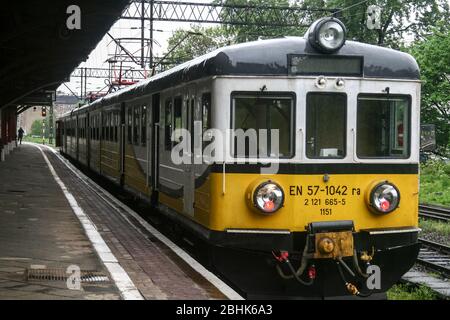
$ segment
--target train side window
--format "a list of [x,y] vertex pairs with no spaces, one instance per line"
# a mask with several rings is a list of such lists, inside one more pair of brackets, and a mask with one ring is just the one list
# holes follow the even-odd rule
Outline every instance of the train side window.
[[103,120],[104,126],[104,132],[103,139],[106,141],[108,141],[109,128],[108,125],[109,127],[108,120],[109,114],[110,113],[106,112],[104,114],[104,122]]
[[[201,114],[202,123],[202,136],[209,129],[211,129],[211,93],[205,93],[203,94],[202,95],[202,111],[201,109],[202,115]],[[205,148],[210,142],[208,141],[203,141],[203,148]]]
[[105,135],[106,127],[105,129],[106,119],[106,114],[104,113],[102,113],[101,120],[101,136],[100,138],[101,140],[105,140]]
[[132,144],[132,108],[130,105],[127,110],[127,140],[128,144]]
[[169,98],[165,100],[165,112],[164,116],[165,116],[164,122],[165,126],[165,150],[171,150],[172,143],[171,142],[172,122],[172,102],[171,98]]
[[114,138],[115,142],[118,142],[118,138],[119,124],[120,126],[119,119],[119,113],[117,110],[115,113],[115,125]]
[[[183,100],[182,102],[182,97],[179,96],[174,98],[174,102],[173,121],[173,130],[171,133],[176,130],[184,128],[183,127],[182,110]],[[175,137],[174,144],[174,145],[180,142],[181,142],[181,137]]]
[[147,136],[147,106],[145,105],[144,104],[141,108],[141,144],[142,146],[146,146]]
[[96,138],[99,142],[100,138],[100,116],[98,113],[96,116]]
[[107,141],[109,140],[109,119],[110,115],[108,111],[106,114],[105,112],[105,119],[104,123],[105,129],[104,140]]
[[110,129],[109,135],[109,139],[112,143],[114,140],[114,126],[115,128],[114,119],[114,113],[112,110],[110,113],[109,119]]
[[139,106],[135,106],[134,108],[134,112],[133,131],[133,141],[134,145],[138,145],[140,141],[139,139],[140,131],[139,133],[140,119],[140,108]]
[[346,154],[346,129],[347,107],[347,99],[345,94],[341,93],[315,93],[311,92],[307,94],[306,103],[306,156],[309,158],[344,158]]
[[202,129],[203,133],[207,130],[211,128],[211,94],[209,93],[204,93],[202,96]]
[[408,158],[410,154],[410,123],[410,97],[397,95],[378,95],[362,94],[358,96],[357,117],[357,156],[360,158]]
[[[292,158],[294,154],[294,108],[295,102],[293,94],[266,94],[262,95],[258,94],[240,94],[233,97],[233,118],[234,130],[233,148],[235,157],[259,158]],[[261,141],[261,137],[266,138]]]
[[113,115],[112,111],[109,112],[108,121],[108,125],[109,129],[108,136],[108,140],[112,142],[113,134]]

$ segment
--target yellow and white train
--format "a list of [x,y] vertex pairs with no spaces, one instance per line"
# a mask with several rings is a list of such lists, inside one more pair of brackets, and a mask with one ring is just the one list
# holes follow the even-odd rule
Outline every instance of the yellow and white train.
[[[222,48],[93,102],[62,117],[57,121],[58,141],[62,152],[72,159],[146,199],[181,226],[209,244],[212,266],[249,297],[324,298],[357,296],[379,298],[413,265],[418,253],[418,199],[420,83],[417,63],[410,55],[389,49],[345,40],[345,26],[336,18],[324,18],[315,22],[304,37],[291,37],[246,43]],[[174,161],[174,148],[182,144],[197,146],[201,152],[184,149],[180,151],[184,162]],[[249,129],[266,132],[267,148],[259,141],[264,136],[247,134]],[[183,128],[192,134],[177,137],[174,133]],[[243,140],[237,139],[237,131],[244,132]],[[212,158],[205,155],[215,145]],[[271,142],[280,141],[273,149]]]

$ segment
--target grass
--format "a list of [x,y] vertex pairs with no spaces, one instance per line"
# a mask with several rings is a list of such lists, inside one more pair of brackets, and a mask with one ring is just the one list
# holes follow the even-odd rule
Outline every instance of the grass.
[[443,236],[450,236],[450,223],[445,222],[441,221],[437,221],[424,219],[420,219],[419,224],[420,224],[420,228],[426,233],[436,233]]
[[450,164],[446,164],[441,161],[435,161],[431,160],[421,166],[420,183],[420,202],[423,203],[450,206]]
[[[36,137],[28,136],[24,136],[23,141],[26,142],[31,142],[41,144],[43,143],[43,141],[42,137]],[[50,145],[54,146],[54,139],[52,144],[49,143],[49,139],[47,138],[45,139],[44,140],[46,145]]]
[[395,285],[387,292],[388,300],[434,300],[438,299],[437,294],[427,287],[423,286],[415,286],[404,284]]

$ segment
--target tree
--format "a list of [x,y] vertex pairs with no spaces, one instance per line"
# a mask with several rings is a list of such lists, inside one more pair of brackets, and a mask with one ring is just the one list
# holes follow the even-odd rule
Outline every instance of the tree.
[[231,44],[232,39],[226,36],[224,30],[220,27],[211,27],[205,28],[197,26],[192,26],[190,31],[180,29],[175,31],[168,42],[168,52],[170,52],[166,59],[165,63],[169,62],[169,66],[180,64],[182,62],[189,60],[212,51],[220,47]]
[[[343,11],[338,12],[338,17],[343,21],[347,28],[348,32],[348,38],[357,41],[396,48],[400,48],[404,45],[405,37],[408,33],[416,40],[429,33],[436,24],[437,21],[449,21],[450,17],[450,6],[448,0],[369,0],[365,1],[357,0],[301,0],[296,2],[310,7],[312,6],[334,8],[338,8]],[[378,5],[381,9],[381,29],[377,30],[369,30],[366,26],[366,16],[367,8],[371,5]]]
[[408,51],[416,58],[421,70],[422,89],[421,98],[421,122],[435,124],[436,128],[436,133],[437,153],[443,155],[449,155],[450,147],[450,50],[450,27],[442,26],[446,22],[438,24],[433,30],[431,34],[411,47]]
[[[237,43],[253,41],[263,38],[275,38],[285,36],[299,36],[303,35],[307,28],[303,26],[278,26],[242,25],[233,25],[229,24],[222,27],[223,32]],[[288,0],[216,0],[213,2],[228,5],[246,5],[264,7],[291,7],[297,5]],[[242,8],[243,9],[236,8],[230,9],[225,7],[222,13],[222,21],[226,22],[229,16],[245,16],[248,10],[253,10]],[[269,22],[274,20],[274,17],[268,16],[274,12],[270,10],[260,11],[260,15],[256,16],[252,14],[247,16],[250,22],[265,21]],[[306,21],[305,17],[307,17],[312,13],[305,11],[297,14],[295,21]],[[284,17],[284,21],[292,17]],[[275,21],[283,17],[276,17]]]
[[32,123],[31,130],[31,135],[42,136],[42,127],[43,125],[42,120],[36,120]]

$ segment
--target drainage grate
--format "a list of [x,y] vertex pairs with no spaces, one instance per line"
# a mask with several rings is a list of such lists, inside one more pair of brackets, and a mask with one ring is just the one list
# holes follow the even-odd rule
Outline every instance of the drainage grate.
[[[27,280],[48,281],[67,281],[71,274],[66,273],[66,269],[58,268],[51,268],[47,269],[27,269],[26,274]],[[87,283],[108,282],[110,281],[108,277],[103,273],[98,271],[80,270],[80,279],[82,283]]]
[[7,192],[12,193],[24,193],[27,191],[21,190],[13,190],[9,189],[11,190],[6,190]]

